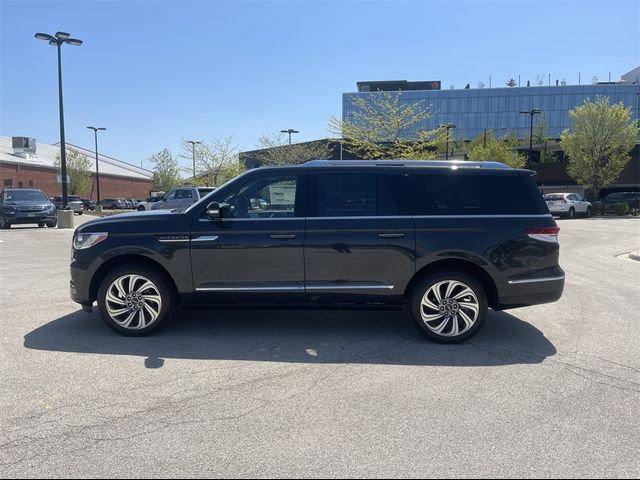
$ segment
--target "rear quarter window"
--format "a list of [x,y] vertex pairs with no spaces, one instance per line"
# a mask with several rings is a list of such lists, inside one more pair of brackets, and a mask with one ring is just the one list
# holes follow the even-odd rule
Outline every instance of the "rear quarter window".
[[[414,186],[416,199],[411,206],[415,214],[420,215],[529,215],[542,213],[539,205],[539,201],[543,203],[542,198],[531,178],[513,175],[426,174],[411,174],[410,178]],[[534,191],[538,198],[534,198]]]

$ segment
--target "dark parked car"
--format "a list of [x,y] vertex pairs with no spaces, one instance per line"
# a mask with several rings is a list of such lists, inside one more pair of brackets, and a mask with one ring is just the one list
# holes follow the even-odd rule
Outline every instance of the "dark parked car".
[[185,209],[197,202],[202,198],[215,190],[215,187],[201,187],[185,186],[173,190],[166,194],[162,199],[151,206],[151,210],[164,209],[172,210],[175,209]]
[[105,209],[113,210],[116,209],[122,209],[126,208],[126,206],[122,201],[121,199],[105,199],[100,202],[104,210]]
[[[67,203],[68,209],[72,210],[76,213],[80,215],[84,214],[84,204],[81,199],[77,196],[71,195],[67,195]],[[62,196],[56,196],[50,201],[55,205],[57,209],[63,209],[63,201]]]
[[40,189],[22,188],[14,189],[10,188],[3,191],[0,195],[0,228],[7,229],[16,224],[36,224],[41,228],[45,226],[54,227],[57,225],[57,210],[55,206],[44,194]]
[[499,310],[556,301],[562,296],[565,275],[559,264],[559,230],[533,180],[533,172],[490,162],[313,161],[301,166],[250,170],[186,210],[137,212],[85,223],[74,232],[71,271],[71,297],[89,311],[96,300],[101,316],[110,327],[125,335],[146,335],[168,320],[178,303],[212,305],[302,305],[319,307],[351,304],[370,308],[407,306],[416,327],[431,340],[449,343],[464,341],[474,335],[485,322],[488,307]]
[[618,203],[626,203],[631,210],[640,208],[640,192],[617,192],[615,193],[611,193],[605,196],[603,200],[607,209],[613,204]]
[[81,199],[82,202],[85,210],[95,211],[96,203],[89,199]]

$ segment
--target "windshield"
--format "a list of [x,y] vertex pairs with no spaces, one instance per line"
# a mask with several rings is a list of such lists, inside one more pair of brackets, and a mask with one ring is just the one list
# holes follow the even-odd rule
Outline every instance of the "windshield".
[[15,201],[47,201],[47,199],[41,191],[37,190],[14,190],[5,192],[4,201],[10,202]]

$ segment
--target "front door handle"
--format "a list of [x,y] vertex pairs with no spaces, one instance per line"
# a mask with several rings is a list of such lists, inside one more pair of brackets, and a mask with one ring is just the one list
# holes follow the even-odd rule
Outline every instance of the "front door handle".
[[295,239],[297,235],[293,234],[271,234],[271,238],[274,239],[284,240]]
[[402,238],[406,235],[403,233],[379,233],[378,236],[380,238],[391,239]]

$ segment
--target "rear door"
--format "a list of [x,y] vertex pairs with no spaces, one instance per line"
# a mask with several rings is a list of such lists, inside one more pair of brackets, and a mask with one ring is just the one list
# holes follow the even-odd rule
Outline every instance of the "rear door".
[[396,175],[385,169],[380,173],[340,168],[332,170],[311,170],[309,174],[309,195],[305,247],[306,290],[308,299],[315,302],[400,302],[406,286],[415,271],[415,237],[413,223]]

